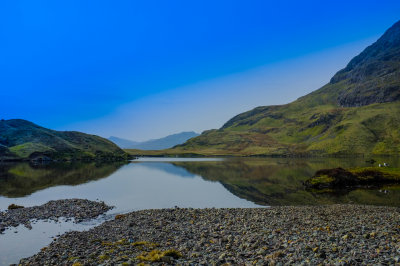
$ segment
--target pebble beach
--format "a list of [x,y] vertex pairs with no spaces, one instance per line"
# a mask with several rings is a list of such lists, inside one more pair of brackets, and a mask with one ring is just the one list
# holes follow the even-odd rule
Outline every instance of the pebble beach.
[[67,199],[63,200],[54,200],[39,206],[27,207],[19,206],[16,208],[0,212],[0,233],[11,227],[15,227],[21,224],[30,229],[32,228],[31,221],[40,220],[47,220],[58,221],[59,218],[63,217],[69,219],[73,218],[75,222],[79,222],[97,217],[111,209],[112,207],[108,206],[103,202],[99,202],[82,199]]
[[244,209],[166,209],[138,211],[120,215],[88,231],[66,233],[41,250],[38,254],[20,261],[22,265],[139,265],[153,264],[158,265],[168,264],[191,265],[273,265],[296,264],[312,265],[323,264],[339,265],[362,264],[400,264],[400,208],[353,205],[320,206],[279,207]]

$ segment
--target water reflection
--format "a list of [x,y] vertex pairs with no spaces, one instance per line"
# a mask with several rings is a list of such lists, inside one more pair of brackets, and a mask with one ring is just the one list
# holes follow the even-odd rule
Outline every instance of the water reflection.
[[[221,161],[208,162],[206,165],[204,162],[173,162],[174,165],[181,167],[194,174],[199,175],[205,180],[216,181],[221,183],[224,187],[235,195],[261,205],[313,205],[343,203],[351,203],[375,205],[400,206],[400,186],[387,186],[380,189],[357,189],[350,191],[339,191],[328,193],[311,192],[304,189],[303,182],[318,170],[323,168],[367,166],[372,165],[363,158],[325,158],[309,159],[265,158],[250,158],[248,159],[238,158]],[[399,158],[376,158],[377,162],[388,162],[391,166],[400,167]]]
[[[125,206],[121,211],[132,209],[173,207],[172,204],[189,207],[209,207],[226,206],[220,202],[228,202],[228,194],[261,205],[305,205],[343,203],[354,203],[396,206],[400,206],[400,191],[399,186],[385,187],[381,190],[377,189],[359,189],[334,193],[324,193],[310,192],[305,190],[302,183],[320,169],[324,168],[366,166],[371,165],[363,158],[320,158],[304,159],[282,158],[250,158],[208,159],[144,158],[124,166],[120,163],[110,164],[84,164],[80,163],[68,164],[32,165],[25,163],[0,165],[0,195],[8,199],[12,198],[21,199],[25,203],[34,199],[38,202],[44,202],[52,199],[74,197],[85,197],[91,199],[100,199],[116,206]],[[215,192],[214,202],[202,198],[207,196],[210,184],[203,181],[212,181],[218,188],[219,192]],[[391,166],[400,167],[400,158],[387,157],[385,158],[373,158],[379,163],[388,162]],[[199,198],[193,199],[194,194]],[[77,186],[72,188],[68,186]]]
[[[181,167],[175,165],[170,161],[158,161],[150,160],[145,162],[135,162],[123,165],[117,164],[108,164],[104,165],[86,164],[33,166],[26,163],[3,166],[3,171],[0,178],[0,210],[5,208],[12,203],[25,206],[40,205],[52,200],[68,198],[86,198],[92,200],[101,200],[112,206],[116,206],[111,212],[116,213],[142,209],[185,207],[203,208],[208,207],[254,207],[258,205],[244,199],[237,197],[227,190],[218,182],[207,182],[198,175],[192,173]],[[209,160],[201,162],[208,163]]]
[[10,164],[0,164],[0,195],[11,198],[22,197],[29,195],[37,191],[45,189],[50,187],[64,185],[77,185],[104,178],[110,175],[120,168],[124,164],[120,163],[110,163],[106,164],[92,163],[72,163],[68,164],[64,163],[52,164],[35,165],[25,162],[26,163]]

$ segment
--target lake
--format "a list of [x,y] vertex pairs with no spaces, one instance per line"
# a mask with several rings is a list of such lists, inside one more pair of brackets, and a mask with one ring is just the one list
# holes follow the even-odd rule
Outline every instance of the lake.
[[[360,189],[330,193],[319,193],[306,191],[301,183],[321,168],[368,166],[365,158],[319,158],[303,159],[281,158],[141,158],[128,164],[115,163],[111,164],[81,163],[64,164],[32,165],[28,163],[8,164],[0,164],[0,210],[4,210],[12,203],[25,206],[41,205],[51,200],[71,198],[83,198],[103,201],[115,207],[107,213],[105,217],[79,224],[63,221],[57,223],[42,221],[35,223],[31,231],[22,226],[9,229],[0,235],[0,265],[6,265],[10,263],[17,263],[20,258],[32,255],[51,242],[56,235],[72,230],[86,230],[118,214],[141,209],[172,208],[176,206],[184,208],[242,208],[281,205],[313,205],[343,203],[370,204],[375,205],[400,206],[400,186],[383,187],[378,189]],[[394,167],[400,167],[400,158],[375,158],[379,164],[385,162]]]

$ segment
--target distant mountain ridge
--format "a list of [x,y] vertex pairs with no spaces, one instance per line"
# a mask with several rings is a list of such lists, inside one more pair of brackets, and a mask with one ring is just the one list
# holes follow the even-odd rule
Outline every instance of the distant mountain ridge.
[[400,155],[400,20],[387,30],[377,41],[351,60],[345,68],[337,72],[325,86],[288,104],[272,106],[262,106],[236,116],[229,120],[219,130],[209,130],[166,153],[177,154],[196,154],[213,156],[219,155],[262,156],[330,156],[365,155],[371,154],[384,155]]
[[137,142],[121,138],[113,136],[112,136],[107,139],[109,140],[118,146],[123,149],[135,146],[136,145],[140,144],[140,142]]
[[115,144],[101,137],[73,131],[58,131],[45,128],[28,121],[20,119],[12,119],[8,120],[0,120],[0,160],[33,160],[37,159],[48,160],[94,160],[113,161],[124,160],[128,158],[127,154]]
[[183,132],[175,134],[170,135],[159,139],[154,139],[142,142],[137,142],[112,136],[108,139],[113,142],[123,149],[129,149],[152,150],[159,150],[171,148],[177,145],[181,144],[194,137],[199,136],[196,132],[191,131],[189,132]]

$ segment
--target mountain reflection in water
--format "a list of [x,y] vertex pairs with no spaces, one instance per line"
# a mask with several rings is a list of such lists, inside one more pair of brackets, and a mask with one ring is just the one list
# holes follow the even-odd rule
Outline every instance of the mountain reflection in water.
[[120,168],[124,164],[120,163],[109,163],[105,164],[99,163],[57,163],[38,165],[31,164],[27,162],[22,163],[12,164],[0,164],[0,195],[11,198],[26,196],[40,190],[55,186],[68,185],[77,185],[104,178],[110,175]]
[[[261,205],[314,205],[344,203],[351,203],[375,205],[396,206],[400,206],[400,186],[386,186],[379,189],[359,189],[343,191],[332,191],[328,193],[312,192],[304,190],[303,182],[310,177],[318,170],[326,168],[342,167],[346,168],[360,166],[367,166],[372,165],[363,158],[310,158],[306,159],[280,158],[233,158],[229,160],[209,162],[206,164],[202,162],[175,162],[174,165],[181,167],[194,174],[199,175],[206,180],[215,181],[219,182],[227,189],[235,195]],[[379,162],[382,161],[388,162],[390,166],[400,167],[399,158],[387,158],[375,159]]]
[[[302,183],[319,169],[339,167],[347,168],[351,167],[368,166],[365,158],[309,158],[305,159],[285,158],[230,158],[213,160],[209,159],[177,159],[165,158],[151,159],[143,158],[124,166],[120,163],[109,164],[83,163],[39,165],[30,165],[29,163],[5,164],[0,165],[0,196],[7,198],[24,198],[36,192],[54,187],[83,185],[92,181],[91,185],[81,188],[80,195],[87,195],[93,193],[87,198],[94,198],[111,202],[117,206],[124,206],[123,210],[143,208],[161,208],[175,204],[179,206],[194,207],[226,206],[235,207],[240,207],[242,203],[234,203],[228,194],[241,199],[260,205],[307,205],[345,203],[351,203],[396,206],[400,206],[400,186],[383,187],[379,189],[357,189],[349,191],[340,191],[325,193],[306,191]],[[386,157],[387,158],[374,158],[378,163],[388,162],[391,166],[400,167],[399,158]],[[212,198],[207,198],[211,188],[211,183],[218,184]],[[66,197],[78,189],[70,188],[63,190]]]

